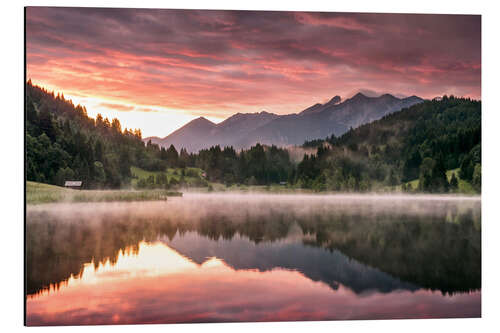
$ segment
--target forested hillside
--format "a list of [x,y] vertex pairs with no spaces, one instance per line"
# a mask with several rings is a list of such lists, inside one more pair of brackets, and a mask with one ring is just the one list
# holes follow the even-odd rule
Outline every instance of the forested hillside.
[[[302,187],[332,190],[368,190],[376,184],[395,185],[403,183],[403,190],[418,190],[428,192],[441,192],[456,191],[457,183],[456,177],[472,183],[476,190],[480,192],[481,180],[481,102],[468,99],[443,96],[440,100],[427,101],[387,116],[379,120],[351,130],[338,138],[332,135],[324,140],[317,140],[306,142],[304,147],[317,147],[317,153],[310,156],[306,155],[297,168],[296,182]],[[445,171],[460,168],[458,174],[448,181]],[[411,188],[407,181],[418,179],[418,188]]]
[[149,150],[145,147],[139,130],[122,129],[118,119],[110,120],[99,115],[94,119],[88,117],[85,106],[76,106],[62,95],[56,95],[32,84],[29,80],[26,86],[26,175],[28,180],[52,184],[63,185],[65,180],[75,179],[83,181],[83,186],[87,188],[117,188],[130,182],[130,166],[135,165],[148,170],[161,169],[166,167],[166,163],[160,159],[160,151]]

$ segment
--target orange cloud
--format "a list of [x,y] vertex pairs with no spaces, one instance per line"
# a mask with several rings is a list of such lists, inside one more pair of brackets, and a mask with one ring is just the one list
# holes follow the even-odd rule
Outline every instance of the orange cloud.
[[125,111],[125,112],[134,110],[135,108],[132,106],[119,104],[107,103],[100,103],[100,106],[111,109],[114,109],[120,111]]
[[[265,109],[278,114],[297,112],[319,101],[362,88],[431,98],[445,93],[476,98],[481,98],[481,17],[472,15],[435,15],[219,11],[96,8],[28,7],[26,18],[27,75],[35,82],[73,96],[85,96],[106,103],[111,100],[123,106],[115,109],[125,111],[133,104],[140,113],[157,108],[181,110],[187,114],[210,114],[223,119],[237,112],[254,112]],[[163,136],[168,133],[150,133]]]

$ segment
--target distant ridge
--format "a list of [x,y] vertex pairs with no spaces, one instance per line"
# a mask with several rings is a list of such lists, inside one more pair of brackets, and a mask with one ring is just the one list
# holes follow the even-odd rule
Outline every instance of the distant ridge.
[[341,97],[337,95],[330,99],[327,103],[323,104],[318,103],[306,109],[298,114],[303,115],[315,113],[322,111],[327,108],[331,106],[335,105],[341,102]]
[[340,96],[335,96],[325,104],[317,103],[298,113],[279,115],[264,111],[256,113],[237,113],[218,124],[212,122],[202,117],[195,119],[164,138],[152,137],[144,138],[145,142],[150,140],[155,143],[165,147],[173,145],[179,150],[184,147],[190,152],[195,152],[214,145],[231,146],[238,149],[248,147],[256,143],[283,146],[303,144],[303,141],[327,137],[333,133],[337,136],[341,135],[350,129],[379,119],[389,114],[422,102],[422,98],[415,96],[399,98],[389,94],[384,94],[377,97],[369,97],[360,92],[342,102]]

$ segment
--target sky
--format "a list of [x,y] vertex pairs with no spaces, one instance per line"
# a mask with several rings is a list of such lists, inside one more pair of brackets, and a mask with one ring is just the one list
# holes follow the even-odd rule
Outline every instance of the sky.
[[144,136],[165,136],[200,115],[217,123],[235,113],[268,111],[279,114],[296,113],[316,103],[326,102],[337,94],[344,99],[361,90],[372,95],[389,93],[399,96],[416,95],[426,99],[446,94],[481,99],[481,17],[476,15],[440,15],[244,11],[29,7],[26,12],[26,55],[27,77],[35,84],[64,94],[65,98],[86,106],[89,116],[94,117],[99,113],[106,117],[119,119],[124,127],[141,129]]

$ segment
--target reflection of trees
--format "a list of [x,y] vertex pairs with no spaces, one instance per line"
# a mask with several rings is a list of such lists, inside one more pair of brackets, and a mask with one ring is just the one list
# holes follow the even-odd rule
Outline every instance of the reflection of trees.
[[199,234],[214,240],[223,239],[232,239],[236,233],[247,236],[252,241],[257,244],[262,241],[274,241],[286,237],[291,224],[293,223],[293,219],[285,219],[283,214],[275,210],[271,210],[265,215],[252,216],[248,214],[240,221],[236,223],[226,215],[215,213],[210,214],[198,221],[196,228],[190,230],[196,230]]
[[481,288],[481,231],[475,227],[472,213],[461,214],[454,223],[444,223],[441,216],[430,216],[424,219],[415,216],[395,215],[378,216],[370,220],[360,215],[342,216],[326,221],[320,217],[299,221],[303,229],[316,234],[316,239],[306,242],[311,245],[324,247],[332,250],[336,249],[348,256],[404,280],[423,287],[448,293],[469,291]]
[[65,215],[43,209],[28,211],[27,224],[27,292],[32,294],[65,281],[72,275],[77,276],[82,273],[83,264],[93,261],[96,266],[107,261],[115,263],[120,252],[126,249],[137,252],[140,241],[154,241],[161,237],[173,238],[176,233],[182,234],[192,231],[214,240],[223,239],[232,239],[236,233],[247,237],[256,244],[262,241],[273,241],[289,237],[290,226],[297,223],[308,237],[303,237],[303,242],[312,246],[338,250],[362,263],[372,266],[412,284],[445,292],[458,292],[479,289],[481,276],[480,270],[481,258],[480,218],[477,207],[465,209],[454,204],[434,210],[427,206],[424,214],[418,214],[412,209],[394,209],[389,213],[384,209],[379,208],[376,202],[358,209],[348,206],[331,207],[323,205],[306,209],[283,205],[262,206],[259,210],[241,207],[238,215],[231,215],[230,210],[208,209],[186,215],[180,210],[143,212],[124,209],[98,215],[86,214]]

